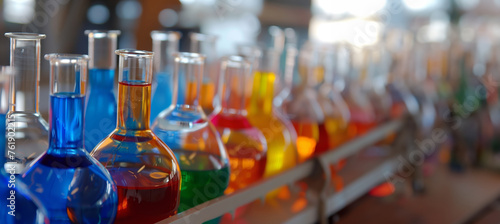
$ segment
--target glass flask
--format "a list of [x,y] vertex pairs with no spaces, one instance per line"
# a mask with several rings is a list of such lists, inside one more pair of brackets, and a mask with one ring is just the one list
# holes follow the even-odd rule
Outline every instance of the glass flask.
[[6,33],[5,36],[10,38],[10,65],[15,69],[16,73],[15,77],[10,81],[12,86],[9,101],[10,107],[7,116],[15,119],[9,119],[9,124],[16,128],[15,136],[16,142],[16,149],[15,160],[7,162],[16,166],[16,174],[20,174],[31,162],[47,150],[49,134],[48,129],[48,125],[39,112],[39,92],[41,39],[46,38],[45,34],[25,33]]
[[216,49],[217,36],[205,34],[197,33],[190,33],[190,52],[199,53],[205,55],[206,59],[203,80],[201,86],[201,92],[199,102],[202,108],[206,115],[210,115],[214,110],[214,104],[218,104],[215,94],[217,88],[216,84],[218,79],[219,62],[217,54]]
[[276,83],[280,53],[281,51],[270,49],[264,51],[258,48],[254,48],[254,55],[248,55],[245,57],[253,62],[253,85],[252,92],[248,109],[248,119],[250,123],[261,131],[266,139],[267,145],[267,160],[265,176],[271,176],[293,167],[297,164],[298,160],[297,152],[294,140],[295,133],[291,133],[286,127],[287,123],[291,126],[290,122],[282,119],[276,115],[273,103],[274,95],[274,90]]
[[363,73],[364,77],[362,78],[365,90],[374,110],[376,123],[381,123],[389,119],[392,105],[392,99],[386,88],[388,77],[390,63],[390,59],[386,50],[381,43],[366,48],[363,54],[366,54],[365,66],[367,66],[366,73]]
[[122,50],[115,51],[119,56],[119,81],[117,127],[109,136],[98,144],[90,154],[100,161],[107,168],[116,184],[118,191],[118,208],[116,223],[154,223],[176,214],[179,202],[181,175],[177,161],[173,152],[150,130],[150,108],[153,52],[134,50]]
[[116,100],[114,92],[114,82],[116,62],[116,56],[114,52],[117,46],[117,38],[121,31],[115,30],[103,31],[97,30],[88,30],[84,32],[88,37],[89,69],[89,84],[87,97],[86,101],[85,116],[92,119],[85,119],[85,149],[89,152],[102,140],[116,128]]
[[178,96],[176,87],[174,87],[172,97],[172,105],[158,116],[153,123],[152,129],[158,136],[162,140],[173,150],[182,171],[182,179],[179,212],[183,211],[207,201],[223,195],[229,181],[229,162],[227,154],[219,134],[211,123],[207,119],[200,105],[201,83],[203,79],[204,71],[204,56],[196,53],[179,53],[175,55],[174,80],[181,78],[191,84],[182,95],[186,96],[184,103],[178,103],[176,96]]
[[336,47],[328,49],[324,52],[325,61],[324,62],[324,81],[320,86],[318,100],[322,105],[325,110],[329,110],[329,113],[335,115],[330,118],[326,118],[325,124],[328,131],[327,131],[330,137],[330,142],[329,146],[333,148],[337,147],[344,143],[348,140],[348,126],[350,118],[350,112],[346,102],[341,94],[341,90],[337,84],[341,78],[338,74],[345,71],[345,65],[343,68],[340,64],[345,62],[344,58],[340,57]]
[[252,125],[248,119],[246,109],[245,94],[247,85],[244,83],[249,80],[251,65],[241,57],[237,56],[231,56],[222,59],[221,66],[221,76],[219,82],[218,96],[221,103],[216,109],[211,117],[211,121],[219,132],[227,150],[230,161],[230,176],[229,185],[225,192],[227,194],[243,188],[259,180],[263,177],[265,171],[267,159],[266,153],[267,149],[266,141],[261,131]]
[[[299,157],[299,161],[302,162],[310,158],[314,154],[317,149],[326,150],[328,149],[323,147],[328,144],[328,135],[323,135],[326,133],[320,133],[326,118],[321,105],[317,100],[318,95],[315,88],[318,84],[317,80],[316,73],[323,73],[322,68],[313,66],[309,64],[311,55],[303,55],[301,59],[306,61],[302,68],[302,72],[299,72],[301,80],[300,84],[296,86],[293,86],[288,94],[281,102],[281,110],[292,123],[297,133],[297,146]],[[289,48],[287,51],[287,60],[294,61],[291,66],[295,66],[298,53],[296,49]]]
[[347,54],[347,62],[349,65],[348,74],[345,80],[345,87],[342,93],[350,111],[350,121],[348,127],[348,138],[351,139],[366,133],[376,125],[376,118],[375,111],[365,90],[367,67],[363,65],[364,55],[358,52],[352,47],[347,47],[346,45],[345,50]]
[[[153,69],[154,73],[153,80],[153,84],[151,108],[151,123],[160,113],[171,105],[172,95],[172,90],[175,84],[173,81],[173,77],[174,53],[178,52],[179,48],[179,41],[181,37],[181,33],[173,31],[151,31],[151,37],[153,41],[153,51],[155,54],[153,61]],[[180,83],[178,87],[180,91],[179,96],[184,93],[185,83]],[[182,101],[185,98],[181,97]]]
[[44,56],[50,63],[50,133],[48,150],[32,163],[20,179],[25,182],[31,192],[47,207],[50,223],[113,223],[116,215],[118,199],[115,186],[108,172],[98,161],[91,157],[84,148],[83,134],[84,130],[84,113],[85,85],[87,74],[88,57],[84,55],[50,54]]
[[[5,162],[6,162],[5,157],[0,157],[0,196],[3,199],[0,203],[0,220],[6,224],[23,223],[31,224],[48,223],[47,214],[45,209],[38,199],[31,194],[26,187],[26,185],[19,180],[12,181],[11,178],[14,179],[15,172],[15,166],[4,166]],[[7,127],[5,123],[6,119],[5,115],[8,110],[8,99],[10,80],[14,74],[14,69],[8,66],[0,66],[0,115],[2,116],[0,123],[3,127]],[[6,147],[5,138],[0,138],[2,141],[0,145],[0,153],[5,154]],[[12,134],[6,138],[10,137],[9,142],[15,142],[13,136],[15,128],[11,125],[7,132]],[[7,147],[10,152],[8,155],[15,151],[11,147]],[[6,129],[2,129],[3,137]],[[15,193],[11,195],[11,189]]]

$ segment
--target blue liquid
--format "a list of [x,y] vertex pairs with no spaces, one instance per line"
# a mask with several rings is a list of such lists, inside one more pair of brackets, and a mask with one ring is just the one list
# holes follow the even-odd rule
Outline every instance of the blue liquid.
[[[4,169],[5,157],[0,157],[0,198],[5,200],[0,200],[0,223],[10,224],[17,223],[40,223],[46,220],[46,212],[40,202],[29,193],[24,184],[22,184],[17,175],[15,176],[7,173]],[[5,128],[0,128],[0,135],[5,137],[0,138],[0,155],[7,155],[5,152],[6,149]],[[5,127],[6,123],[6,114],[0,114],[0,127]],[[14,173],[14,169],[9,169],[8,172]],[[13,190],[15,192],[13,196],[9,193]],[[15,205],[11,205],[11,201],[15,201]]]
[[110,175],[101,164],[87,153],[83,148],[83,117],[84,97],[58,93],[50,96],[51,107],[50,114],[50,133],[49,148],[21,177],[33,194],[45,205],[51,223],[113,223],[117,209],[117,200],[116,187],[113,183]]
[[[25,185],[18,179],[13,182],[9,183],[9,179],[10,175],[3,173],[0,177],[0,196],[2,199],[0,202],[0,223],[5,224],[26,224],[47,223],[48,219],[46,215],[46,211],[38,199],[34,198],[32,194],[27,189]],[[11,201],[7,198],[12,197],[15,202],[14,206],[9,206]],[[12,189],[16,192],[13,196],[9,193]],[[10,215],[15,213],[15,216]]]
[[116,128],[117,114],[116,110],[117,106],[115,95],[113,92],[114,82],[114,69],[93,69],[89,71],[89,93],[87,96],[87,103],[85,112],[85,116],[89,119],[85,119],[85,148],[88,152],[92,151],[95,146],[112,132]]
[[[150,118],[152,124],[155,119],[160,113],[171,105],[172,101],[172,94],[174,85],[173,84],[173,80],[172,75],[165,73],[156,73],[155,76],[155,80],[153,88],[151,107],[151,114]],[[178,81],[179,83],[178,88],[177,104],[182,104],[184,101],[184,91],[186,84],[184,79],[180,78]]]

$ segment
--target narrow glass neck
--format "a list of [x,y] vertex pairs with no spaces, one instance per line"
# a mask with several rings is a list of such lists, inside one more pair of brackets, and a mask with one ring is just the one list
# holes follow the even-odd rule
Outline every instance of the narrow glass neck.
[[116,66],[116,56],[114,52],[117,46],[117,37],[122,33],[118,30],[86,30],[85,33],[88,37],[88,54],[90,58],[89,65],[89,69],[114,69]]
[[228,113],[244,115],[246,114],[246,100],[245,91],[246,85],[244,77],[239,77],[235,74],[227,74],[224,81],[224,85],[220,86],[221,90],[220,97],[221,95],[221,108],[223,113]]
[[90,69],[89,72],[89,83],[90,89],[95,90],[99,90],[112,92],[113,91],[114,81],[115,70],[113,69]]
[[286,56],[285,63],[284,76],[285,80],[284,81],[285,85],[284,88],[290,90],[292,89],[293,85],[293,81],[296,63],[297,54],[298,54],[297,48],[293,46],[290,46],[286,48]]
[[264,114],[268,115],[272,113],[273,100],[274,96],[274,88],[276,77],[275,73],[270,72],[266,72],[258,71],[254,73],[253,88],[250,102],[249,113],[252,114]]
[[147,83],[137,84],[128,83],[124,82],[120,82],[119,85],[118,108],[118,121],[117,128],[123,130],[133,130],[131,131],[149,130],[150,116],[151,90],[151,84]]
[[[199,105],[199,96],[201,89],[201,85],[202,77],[196,78],[197,77],[181,76],[180,79],[185,81],[177,82],[177,85],[182,85],[180,84],[186,83],[186,88],[181,88],[177,87],[178,94],[176,94],[177,96],[176,105],[181,105],[185,107],[192,108],[197,108]],[[179,91],[183,90],[183,92]]]
[[174,58],[173,53],[178,52],[179,48],[179,40],[181,36],[180,32],[168,31],[151,31],[152,44],[152,48],[155,55],[153,61],[154,59],[154,71],[155,75],[160,74],[173,74]]
[[50,103],[51,103],[49,120],[50,124],[49,148],[48,153],[60,154],[62,149],[83,149],[84,105],[84,96],[79,96],[69,95],[62,93],[58,93],[50,96]]
[[[185,108],[197,109],[201,109],[199,102],[200,97],[201,85],[203,78],[204,69],[205,57],[199,54],[195,53],[178,53],[175,58],[174,75],[175,85],[173,93],[172,105],[181,106]],[[186,88],[179,88],[179,85],[186,85]]]
[[231,56],[233,57],[223,58],[221,65],[221,76],[219,86],[219,93],[221,104],[221,112],[233,114],[246,115],[246,104],[247,90],[252,82],[250,75],[250,64],[241,57],[235,56]]
[[45,55],[45,57],[50,63],[50,113],[49,117],[50,124],[49,149],[47,153],[65,155],[71,153],[66,150],[83,150],[83,141],[85,89],[85,85],[87,76],[88,60],[87,55],[51,54]]
[[10,111],[13,112],[39,113],[39,89],[40,67],[40,39],[28,40],[11,38],[11,43],[10,52],[11,56],[10,60],[11,66],[15,68],[16,72],[15,78],[12,79],[12,87],[10,97],[11,103],[10,101],[11,106]]
[[153,60],[153,52],[134,50],[117,50],[116,52],[119,56],[119,82],[118,105],[118,116],[117,129],[124,131],[126,130],[133,131],[149,130],[150,116],[151,87]]

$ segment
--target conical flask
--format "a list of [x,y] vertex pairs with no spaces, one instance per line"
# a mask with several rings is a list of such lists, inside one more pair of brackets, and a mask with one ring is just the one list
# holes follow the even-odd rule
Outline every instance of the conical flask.
[[84,147],[83,135],[85,90],[88,57],[84,55],[50,54],[44,56],[50,63],[50,133],[48,150],[32,163],[26,171],[21,176],[31,192],[46,206],[51,223],[113,223],[116,215],[118,198],[115,185],[106,169],[96,160],[88,154]]
[[260,130],[253,126],[247,118],[246,103],[246,83],[250,78],[250,64],[240,56],[232,56],[221,59],[221,74],[219,84],[219,95],[221,104],[216,109],[212,115],[211,120],[220,134],[227,150],[230,161],[230,180],[229,185],[225,192],[227,194],[243,188],[261,179],[264,175],[267,159],[267,144],[264,136]]
[[[152,96],[151,107],[151,124],[157,116],[164,110],[168,108],[172,103],[172,92],[174,85],[178,85],[179,90],[183,90],[185,87],[185,83],[178,84],[174,82],[173,76],[174,62],[174,54],[179,51],[179,41],[181,37],[181,33],[173,31],[158,31],[156,30],[151,32],[151,36],[153,43],[153,52],[155,53],[153,67],[154,76],[153,77]],[[181,91],[179,96],[185,92]]]
[[[46,209],[36,197],[30,193],[25,184],[18,179],[15,179],[15,166],[9,165],[5,166],[4,170],[5,157],[0,157],[0,196],[4,199],[0,203],[0,220],[6,224],[40,224],[49,222]],[[14,69],[8,66],[0,66],[0,114],[1,118],[0,123],[4,128],[6,126],[5,121],[6,121],[5,116],[8,110],[8,98],[10,86],[10,80],[14,75]],[[4,137],[6,129],[10,135],[7,135],[7,139],[10,144],[8,145],[13,145],[15,141],[13,137],[15,129],[12,125],[1,132]],[[5,138],[0,138],[2,141],[0,145],[0,153],[1,155],[5,154],[6,149]],[[8,151],[8,155],[14,153],[12,147],[7,147]]]
[[177,92],[178,88],[174,87],[172,97],[172,105],[158,116],[153,124],[152,129],[158,136],[162,140],[170,147],[176,156],[182,171],[182,181],[179,212],[183,211],[224,194],[224,192],[228,185],[229,177],[229,160],[224,146],[219,134],[211,123],[207,119],[200,105],[200,100],[201,88],[204,72],[204,56],[196,53],[179,53],[175,55],[174,80],[178,78],[182,79],[191,84],[182,95],[185,96],[186,101],[178,103],[177,98]]
[[154,223],[176,214],[179,202],[181,174],[174,153],[149,129],[150,119],[151,85],[153,52],[134,50],[117,50],[116,52],[119,56],[119,81],[117,127],[111,134],[94,148],[91,154],[108,169],[116,184],[118,191],[118,210],[116,223]]
[[120,33],[118,30],[88,30],[84,32],[88,37],[89,67],[88,88],[88,92],[86,101],[85,116],[92,119],[85,119],[85,149],[89,152],[101,141],[115,129],[116,125],[116,100],[114,92],[114,82],[116,62],[116,56],[114,52],[117,46],[117,38]]
[[11,81],[13,88],[10,89],[10,107],[7,116],[12,118],[8,122],[16,128],[15,134],[16,146],[15,161],[7,161],[16,167],[16,173],[18,174],[36,158],[48,149],[48,137],[49,135],[47,122],[43,119],[39,111],[39,92],[41,39],[46,38],[45,34],[23,33],[6,33],[5,36],[10,38],[10,65],[15,69],[16,75]]

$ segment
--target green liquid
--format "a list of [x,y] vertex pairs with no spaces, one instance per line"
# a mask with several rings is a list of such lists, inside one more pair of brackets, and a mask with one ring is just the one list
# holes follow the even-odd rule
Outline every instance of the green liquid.
[[181,192],[179,210],[178,208],[179,213],[195,206],[223,195],[226,188],[227,188],[229,181],[229,168],[226,166],[217,170],[186,170],[181,168],[182,178]]
[[[178,212],[181,212],[198,205],[223,195],[229,183],[229,166],[227,165],[227,161],[223,161],[217,156],[200,152],[191,152],[187,151],[174,151],[178,160],[181,169],[182,179],[180,201]],[[219,218],[217,218],[204,223],[219,223]]]

